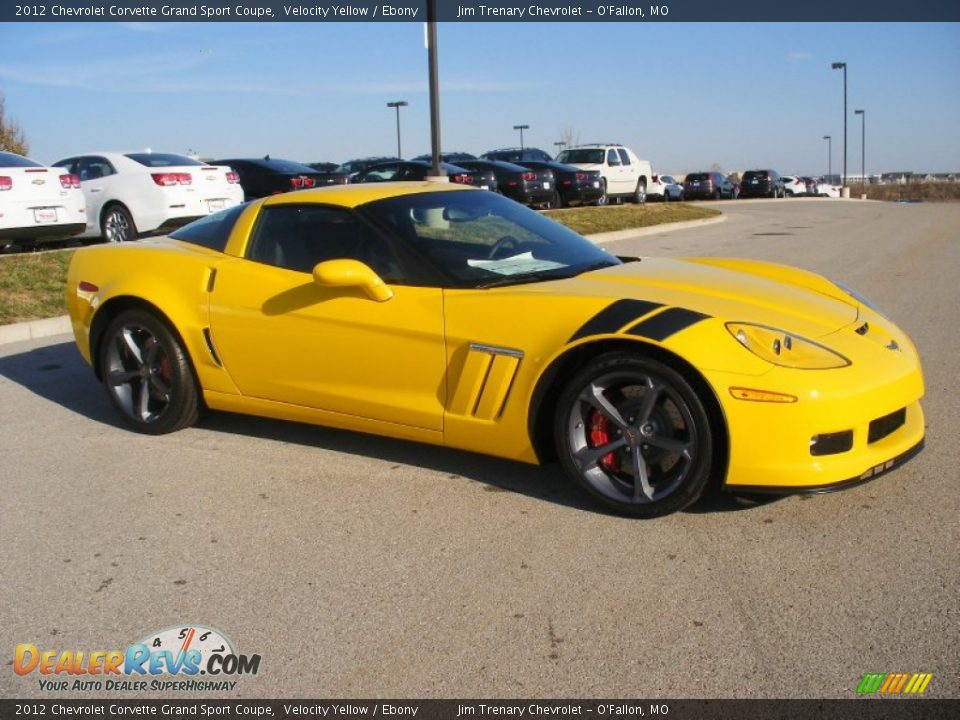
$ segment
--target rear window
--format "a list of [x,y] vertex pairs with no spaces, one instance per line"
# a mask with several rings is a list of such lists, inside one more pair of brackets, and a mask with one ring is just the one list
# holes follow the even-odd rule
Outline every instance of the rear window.
[[709,173],[691,173],[685,176],[685,181],[704,181],[710,179]]
[[759,171],[747,171],[743,176],[743,180],[760,179],[768,179],[768,172],[764,170]]
[[176,230],[168,235],[172,238],[202,246],[219,252],[223,252],[231,231],[240,215],[245,208],[247,204],[239,204],[208,216],[203,217]]
[[162,153],[130,153],[125,156],[147,167],[155,168],[162,167],[185,166],[202,166],[205,164],[186,156]]
[[0,167],[14,168],[27,167],[43,167],[41,164],[16,154],[7,152],[0,152]]

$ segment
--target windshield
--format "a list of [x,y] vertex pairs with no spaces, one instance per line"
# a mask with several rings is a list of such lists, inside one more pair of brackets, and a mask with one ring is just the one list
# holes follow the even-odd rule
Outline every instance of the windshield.
[[407,195],[378,201],[363,206],[362,212],[403,240],[448,278],[452,287],[480,287],[514,284],[575,276],[587,270],[621,264],[617,258],[569,229],[516,202],[486,191],[447,191]]
[[561,163],[574,164],[603,164],[605,156],[605,152],[602,148],[594,149],[582,149],[571,149],[562,151],[557,157],[557,161]]

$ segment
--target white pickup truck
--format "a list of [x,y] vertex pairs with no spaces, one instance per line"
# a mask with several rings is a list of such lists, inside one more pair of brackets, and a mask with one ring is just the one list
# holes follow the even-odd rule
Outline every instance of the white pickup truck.
[[623,145],[612,144],[588,144],[566,149],[559,153],[556,161],[586,170],[600,171],[605,187],[605,194],[597,204],[606,204],[609,200],[627,198],[639,203],[646,202],[648,184],[652,183],[653,173],[650,161],[640,159],[631,149]]

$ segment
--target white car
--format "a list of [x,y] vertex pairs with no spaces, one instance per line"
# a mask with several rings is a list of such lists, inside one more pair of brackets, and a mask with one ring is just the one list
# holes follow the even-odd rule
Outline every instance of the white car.
[[101,152],[72,156],[53,163],[78,176],[86,201],[87,225],[81,237],[102,237],[110,243],[136,239],[140,234],[172,229],[195,219],[243,202],[244,197],[237,173],[224,166],[211,166],[182,155],[145,151],[128,153],[114,152]]
[[659,175],[653,174],[652,181],[647,190],[648,199],[657,199],[665,201],[678,201],[683,200],[684,193],[682,184],[677,181],[673,176],[667,175]]
[[86,226],[84,197],[77,177],[59,168],[46,167],[28,158],[9,152],[0,152],[0,246],[12,243],[30,244],[66,238],[82,232]]
[[650,162],[639,158],[631,149],[619,144],[589,144],[566,149],[559,153],[556,161],[562,163],[590,171],[599,171],[603,179],[605,195],[597,204],[605,204],[609,198],[628,198],[638,203],[646,202],[647,191],[654,176]]
[[826,181],[819,178],[816,182],[816,194],[821,197],[840,198],[841,196],[841,188]]
[[798,176],[782,176],[784,187],[785,196],[790,197],[808,194],[808,186],[805,178]]

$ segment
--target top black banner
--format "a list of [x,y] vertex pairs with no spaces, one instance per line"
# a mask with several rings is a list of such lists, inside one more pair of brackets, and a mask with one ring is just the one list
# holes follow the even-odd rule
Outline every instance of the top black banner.
[[[881,22],[960,22],[960,0],[803,0],[794,4],[767,0],[634,0],[626,2],[601,2],[597,0],[544,0],[537,2],[518,0],[436,0],[437,20],[443,22]],[[422,22],[427,20],[429,0],[348,1],[244,0],[59,0],[52,2],[4,3],[0,9],[0,22]]]

